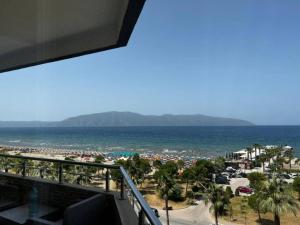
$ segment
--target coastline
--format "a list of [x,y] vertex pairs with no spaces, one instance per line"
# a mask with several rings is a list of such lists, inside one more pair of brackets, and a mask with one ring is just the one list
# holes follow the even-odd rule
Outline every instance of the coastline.
[[41,147],[13,146],[0,145],[0,152],[7,153],[5,154],[15,155],[19,154],[23,156],[33,157],[40,158],[47,158],[52,159],[65,160],[66,157],[72,157],[74,160],[82,162],[94,162],[97,156],[104,156],[104,164],[113,164],[115,160],[122,159],[127,159],[135,154],[139,154],[141,158],[147,159],[151,161],[160,160],[164,162],[172,160],[183,160],[187,166],[189,166],[199,159],[209,159],[213,158],[187,154],[187,151],[183,151],[165,150],[160,153],[151,151],[121,151],[123,150],[115,151],[100,151],[88,150],[66,149],[47,148]]

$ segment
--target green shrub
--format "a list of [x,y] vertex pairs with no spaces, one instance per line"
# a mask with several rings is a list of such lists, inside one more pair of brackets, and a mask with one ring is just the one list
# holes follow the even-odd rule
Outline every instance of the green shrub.
[[192,185],[192,191],[195,193],[200,191],[200,188],[198,186],[194,185],[193,187]]
[[294,191],[298,192],[298,198],[300,201],[300,177],[297,177],[294,179],[293,186]]
[[[172,189],[169,194],[168,198],[170,199],[168,200],[177,201],[181,201],[183,200],[182,195],[182,191],[180,186],[176,184]],[[159,189],[159,192],[160,198],[163,198],[163,194]]]
[[235,197],[234,196],[233,192],[230,186],[227,186],[225,192],[226,196],[229,198]]
[[175,186],[171,192],[169,198],[171,200],[176,201],[180,201],[182,200],[182,196],[180,195],[182,195],[182,191],[180,186],[176,185]]

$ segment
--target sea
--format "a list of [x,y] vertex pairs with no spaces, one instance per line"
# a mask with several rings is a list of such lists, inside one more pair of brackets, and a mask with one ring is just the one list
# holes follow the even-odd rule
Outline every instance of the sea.
[[300,157],[300,126],[251,126],[247,127],[116,127],[84,128],[0,128],[0,145],[11,146],[20,146],[25,147],[79,150],[108,151],[131,151],[176,152],[176,151],[193,152],[205,156],[211,156],[224,155],[229,152],[237,151],[257,143],[263,145],[291,145],[295,150],[295,155]]

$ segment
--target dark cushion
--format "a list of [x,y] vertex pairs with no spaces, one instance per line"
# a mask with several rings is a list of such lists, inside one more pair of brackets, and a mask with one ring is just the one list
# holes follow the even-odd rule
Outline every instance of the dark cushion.
[[101,194],[99,194],[82,201],[68,207],[64,212],[63,225],[97,225],[101,224],[101,219],[105,210],[106,204],[106,196]]
[[20,190],[18,186],[10,185],[1,183],[0,186],[0,199],[2,200],[19,201],[20,201]]
[[12,208],[17,207],[19,204],[19,202],[15,201],[4,200],[0,200],[0,211],[2,211]]
[[27,220],[26,225],[59,225],[63,223],[59,223],[62,221],[54,222],[47,220],[39,218],[31,218]]

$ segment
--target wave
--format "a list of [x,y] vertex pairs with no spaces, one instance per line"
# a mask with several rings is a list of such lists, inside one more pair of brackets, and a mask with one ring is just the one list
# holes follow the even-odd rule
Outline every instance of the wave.
[[10,140],[7,142],[12,143],[20,143],[22,141],[20,140]]

